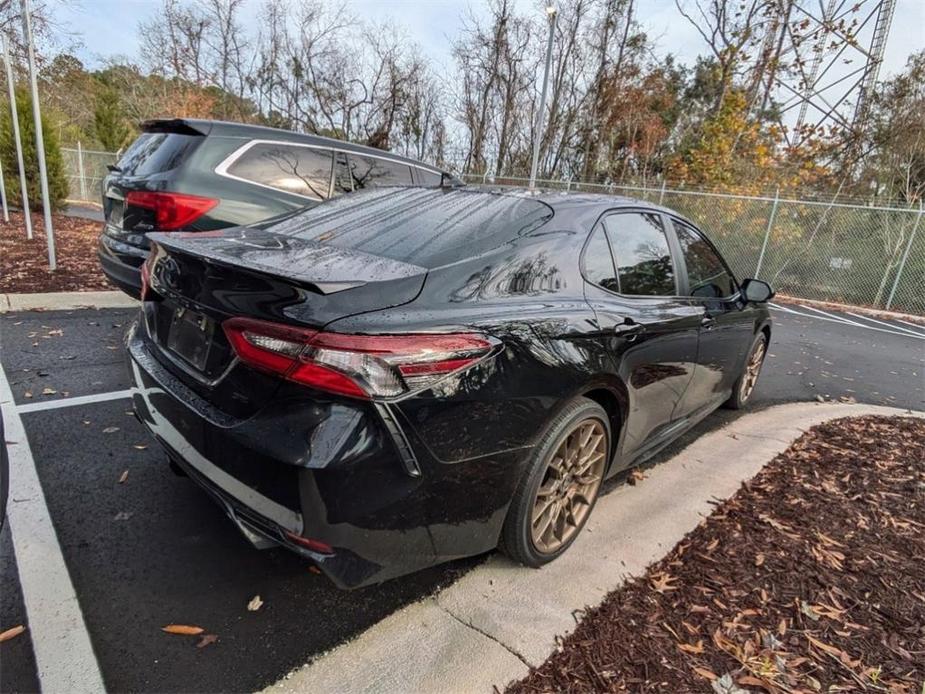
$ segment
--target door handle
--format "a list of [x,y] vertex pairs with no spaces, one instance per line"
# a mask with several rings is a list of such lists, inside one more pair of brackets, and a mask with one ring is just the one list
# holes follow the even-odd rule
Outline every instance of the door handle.
[[616,336],[625,338],[630,341],[635,340],[639,335],[645,331],[645,325],[636,322],[629,318],[626,318],[623,323],[618,324],[614,326],[613,331]]
[[710,330],[715,326],[716,322],[714,318],[708,314],[704,314],[701,319],[701,326],[705,329]]

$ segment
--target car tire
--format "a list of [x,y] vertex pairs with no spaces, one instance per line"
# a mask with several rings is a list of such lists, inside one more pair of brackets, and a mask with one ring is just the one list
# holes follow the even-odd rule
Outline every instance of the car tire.
[[749,350],[742,372],[734,384],[732,394],[724,404],[727,408],[737,410],[745,407],[754,391],[767,353],[768,339],[764,331],[758,333]]
[[[579,535],[597,500],[610,456],[612,438],[608,414],[600,405],[588,398],[578,397],[568,403],[549,425],[532,451],[524,474],[515,491],[502,529],[499,548],[513,560],[530,567],[539,567],[562,555]],[[581,445],[586,435],[587,442]]]

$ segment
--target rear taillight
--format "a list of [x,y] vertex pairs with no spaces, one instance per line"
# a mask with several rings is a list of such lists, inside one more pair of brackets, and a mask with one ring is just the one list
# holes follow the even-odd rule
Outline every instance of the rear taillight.
[[234,318],[223,322],[223,328],[238,357],[253,367],[276,374],[293,381],[329,392],[360,398],[393,397],[430,386],[445,375],[471,366],[492,352],[494,343],[484,335],[469,333],[385,335],[353,335],[314,331],[245,318]]
[[192,195],[169,192],[137,191],[132,191],[126,194],[125,203],[129,206],[152,210],[155,216],[155,225],[158,230],[170,231],[184,228],[213,208],[218,204],[219,200]]

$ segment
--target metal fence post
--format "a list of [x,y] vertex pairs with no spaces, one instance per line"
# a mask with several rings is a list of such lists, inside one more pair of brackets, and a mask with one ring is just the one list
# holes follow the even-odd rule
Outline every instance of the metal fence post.
[[658,205],[662,205],[666,187],[666,182],[663,178],[660,190]]
[[769,218],[764,238],[757,263],[755,273],[755,278],[759,278],[761,269],[768,244],[772,228],[775,220],[779,202],[779,188],[777,188],[775,192],[775,196]]
[[886,302],[885,307],[889,311],[893,300],[913,243],[923,215],[923,205],[920,200],[919,207],[919,211],[907,244],[891,289]]
[[79,177],[79,185],[81,200],[86,202],[88,199],[86,191],[86,184],[85,180],[83,158],[82,143],[78,139],[77,146],[78,167]]

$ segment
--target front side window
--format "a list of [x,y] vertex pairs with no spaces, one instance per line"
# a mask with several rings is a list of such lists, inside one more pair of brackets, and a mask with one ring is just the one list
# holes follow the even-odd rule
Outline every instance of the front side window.
[[628,295],[651,296],[676,296],[675,274],[667,239],[658,214],[634,213],[613,214],[605,218],[604,223],[617,268],[621,294]]
[[350,154],[349,159],[354,191],[370,187],[412,185],[411,170],[409,166],[376,158]]
[[585,276],[587,280],[608,290],[619,293],[620,289],[611,253],[603,227],[599,225],[594,230],[585,249],[584,258],[584,266]]
[[697,232],[687,225],[674,220],[674,225],[687,269],[690,296],[701,298],[724,298],[735,294],[736,288],[734,280],[723,262],[707,241]]
[[327,198],[332,172],[333,154],[330,150],[318,149],[275,143],[258,143],[251,147],[228,167],[227,173],[233,176],[281,190],[318,200]]

